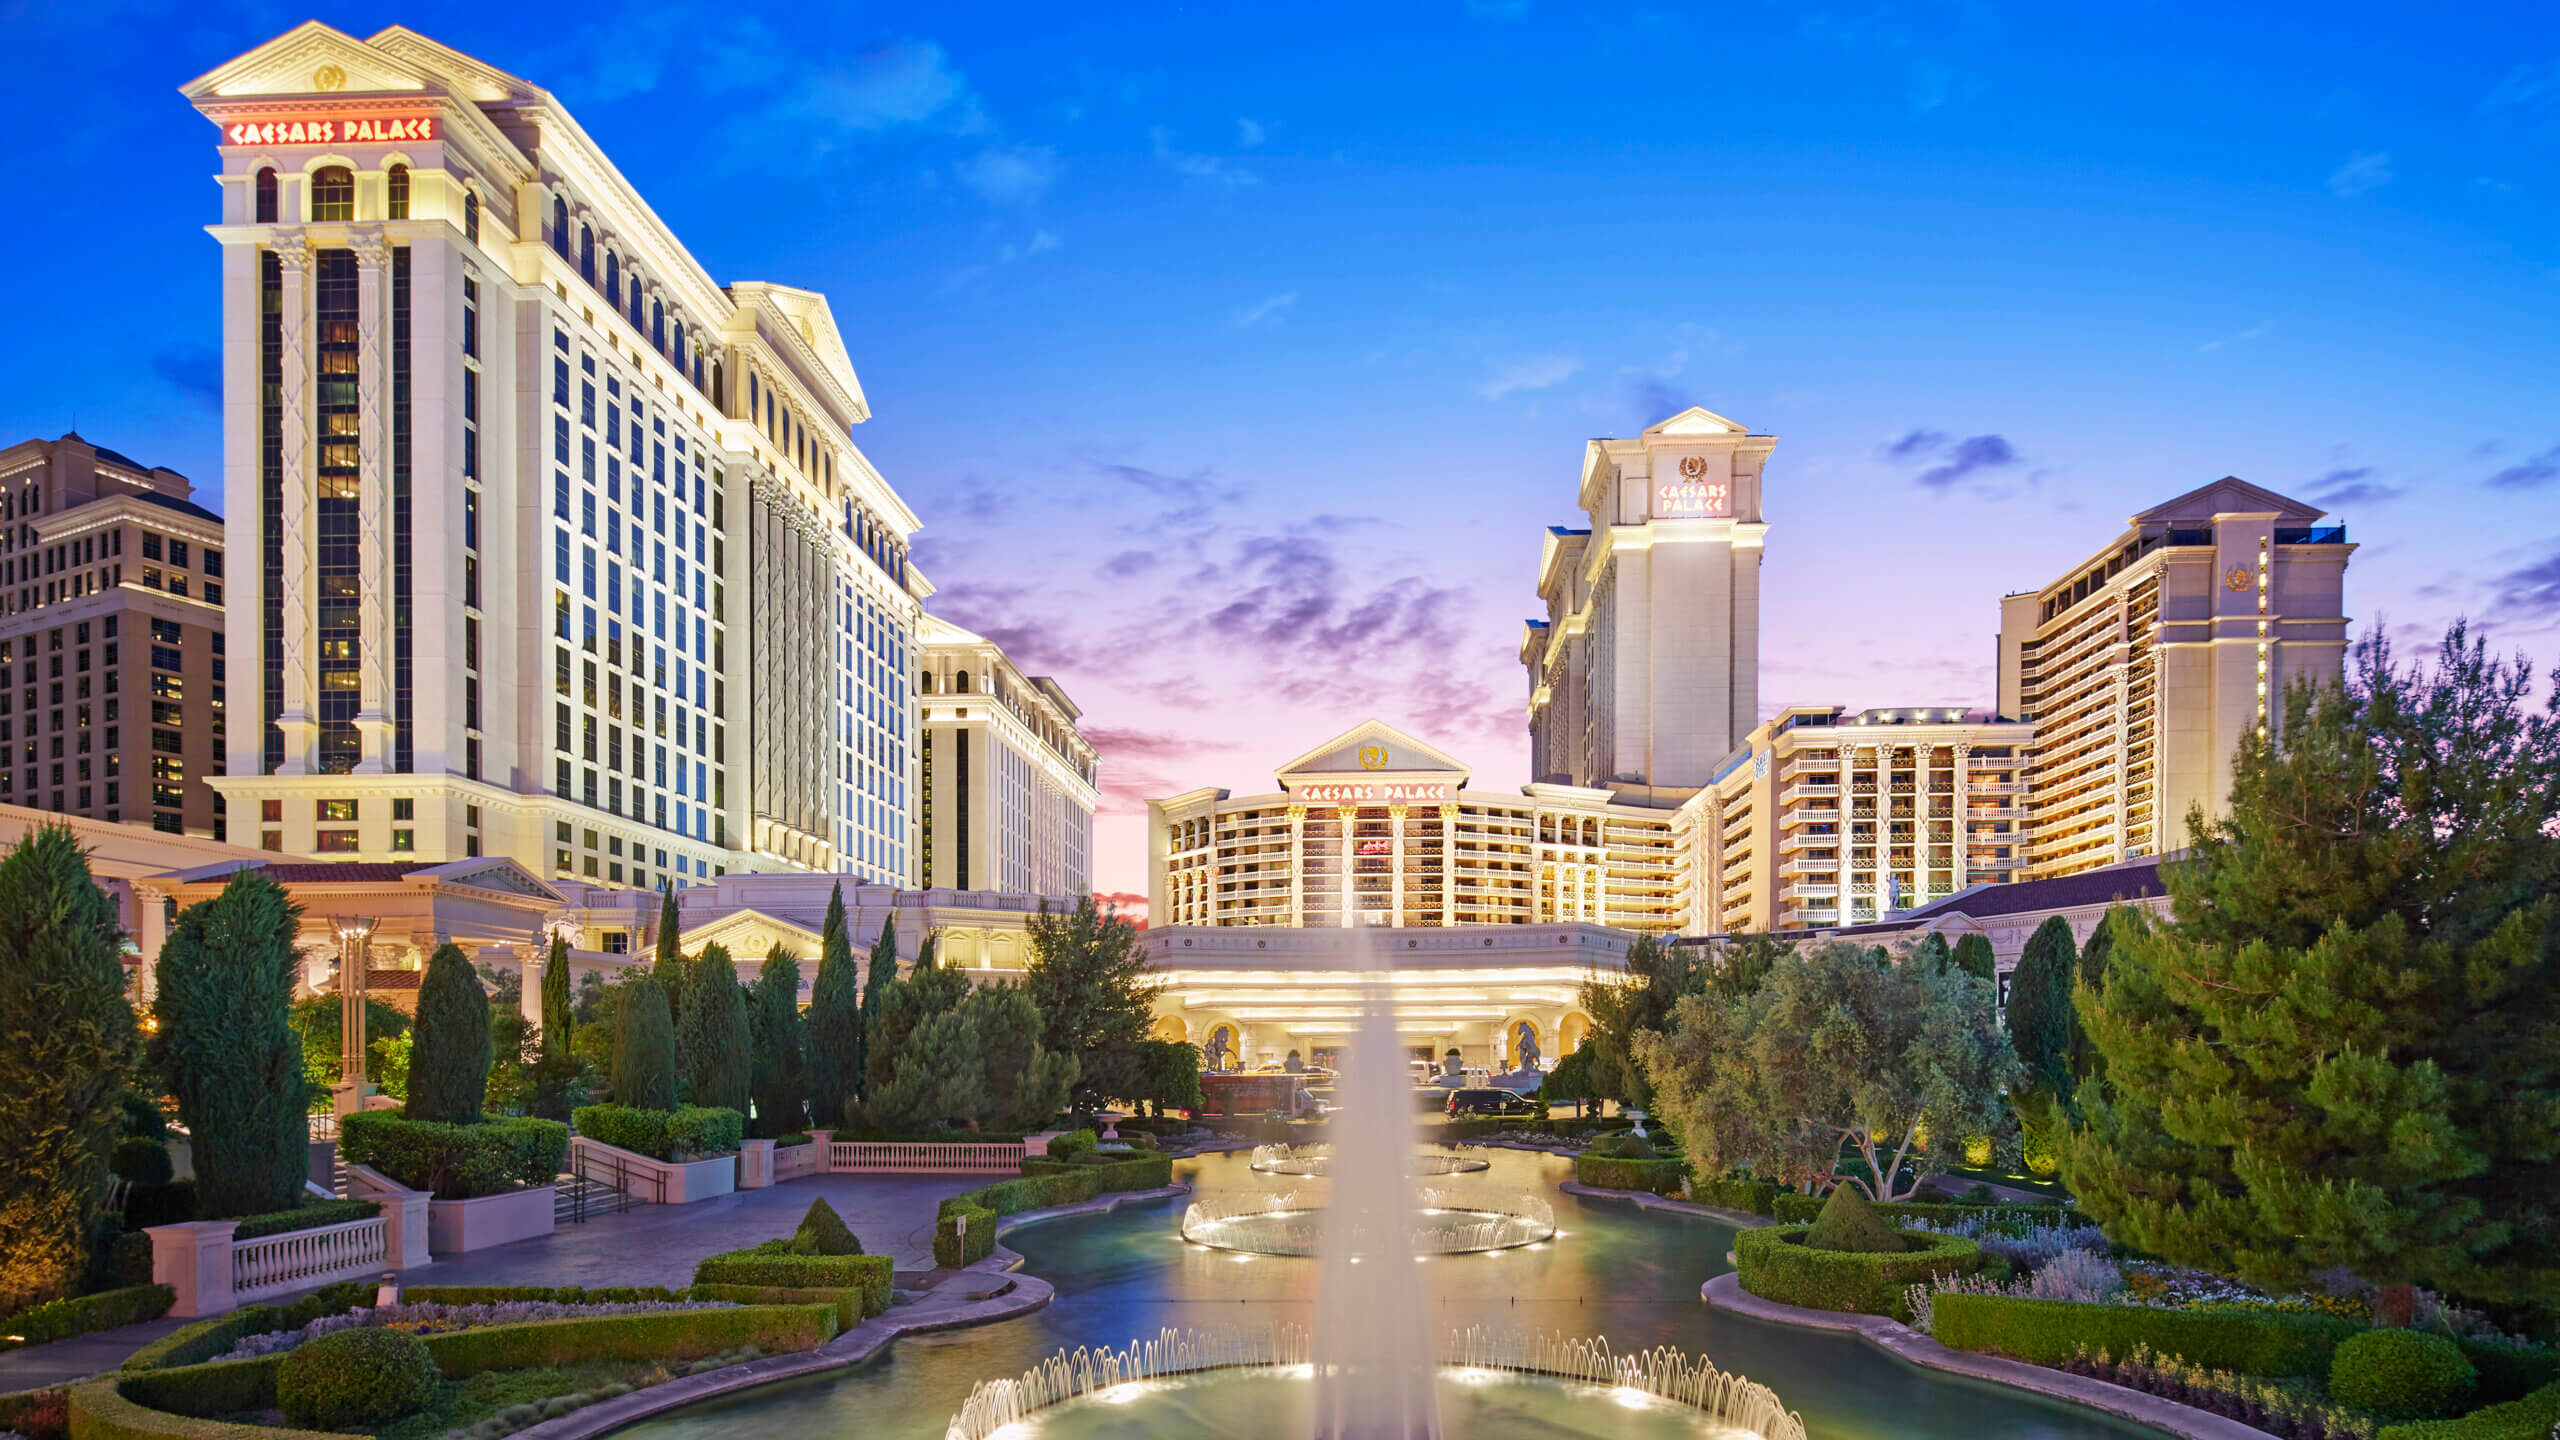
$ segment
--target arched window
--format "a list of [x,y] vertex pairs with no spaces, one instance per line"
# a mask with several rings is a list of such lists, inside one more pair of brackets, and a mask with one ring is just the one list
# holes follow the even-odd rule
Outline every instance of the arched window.
[[920,677],[920,683],[921,693],[929,695],[934,693],[934,676],[929,672],[925,672]]
[[621,293],[621,269],[618,256],[608,252],[605,264],[604,292],[609,305],[619,308]]
[[556,251],[564,260],[570,258],[569,210],[565,196],[555,196],[553,211],[553,243]]
[[653,350],[665,353],[666,332],[664,310],[662,302],[652,302],[649,332]]
[[352,172],[344,166],[325,166],[313,173],[311,181],[311,219],[315,222],[348,222],[354,220],[354,184]]
[[969,693],[971,688],[969,671],[964,670],[957,672],[954,678],[954,693]]
[[725,413],[724,362],[715,359],[711,362],[710,373],[710,397],[715,410]]
[[[678,367],[680,374],[684,372],[688,354],[683,323],[679,317],[671,323],[672,343],[667,353]],[[698,368],[695,373],[698,388]]]
[[410,174],[406,165],[394,165],[388,170],[386,198],[386,218],[394,220],[408,220],[410,212]]
[[278,183],[276,173],[272,168],[261,168],[255,176],[255,205],[254,218],[256,223],[271,224],[278,222]]
[[581,225],[580,230],[578,263],[582,278],[592,287],[596,280],[595,249],[592,227]]
[[635,331],[641,330],[643,323],[643,292],[639,274],[635,267],[631,279],[628,309],[628,318]]
[[466,191],[464,205],[465,231],[467,241],[476,245],[480,239],[480,203],[476,192]]

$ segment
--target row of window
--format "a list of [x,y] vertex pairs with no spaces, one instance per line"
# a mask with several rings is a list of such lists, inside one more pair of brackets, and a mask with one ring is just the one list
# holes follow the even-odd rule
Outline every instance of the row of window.
[[[311,173],[308,189],[308,220],[313,223],[353,223],[358,217],[354,173],[346,166],[323,166]],[[273,167],[262,167],[253,178],[255,224],[280,223],[280,181]],[[380,218],[397,221],[410,219],[412,180],[407,166],[394,164],[386,173],[384,214]],[[464,228],[467,240],[477,245],[479,238],[480,199],[476,192],[465,187]]]

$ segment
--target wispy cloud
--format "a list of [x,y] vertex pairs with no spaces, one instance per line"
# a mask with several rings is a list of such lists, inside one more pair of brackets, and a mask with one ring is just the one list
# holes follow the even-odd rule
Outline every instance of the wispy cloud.
[[2371,480],[2376,471],[2370,467],[2355,467],[2331,470],[2317,479],[2310,490],[2310,498],[2325,509],[2335,510],[2350,505],[2384,503],[2398,498],[2404,493],[2400,488]]
[[2530,458],[2500,470],[2489,477],[2486,483],[2493,488],[2517,490],[2534,490],[2542,488],[2560,479],[2560,446],[2555,446]]
[[[1946,432],[1914,428],[1882,448],[1886,459],[1910,463],[1928,458],[1934,462],[1913,479],[1916,486],[1942,494],[1985,473],[2013,468],[2021,460],[2011,443],[1999,434],[1981,434],[1954,441]],[[2004,498],[1977,485],[1974,490],[1985,498]]]
[[1238,328],[1250,328],[1266,320],[1276,320],[1279,314],[1294,304],[1298,297],[1296,291],[1270,296],[1257,302],[1236,308],[1232,314],[1233,325]]
[[2337,198],[2350,199],[2362,196],[2389,184],[2394,178],[2389,152],[2357,152],[2330,174],[2327,181],[2328,188]]
[[959,163],[955,170],[963,184],[991,203],[1011,206],[1028,205],[1040,199],[1057,179],[1063,167],[1051,147],[991,145]]
[[2200,344],[2196,348],[2198,353],[2208,353],[2221,350],[2232,344],[2243,343],[2263,338],[2272,332],[2272,321],[2261,321],[2255,325],[2229,336],[2209,340]]
[[2514,65],[2481,102],[2481,109],[2492,110],[2521,107],[2560,100],[2560,58],[2547,62],[2527,62]]
[[1179,151],[1172,146],[1172,132],[1161,126],[1150,129],[1154,157],[1182,176],[1229,188],[1238,188],[1260,184],[1259,175],[1223,157]]
[[2560,549],[2539,561],[2496,577],[2494,592],[2497,609],[2514,618],[2531,624],[2560,619]]
[[1950,437],[1944,432],[1915,427],[1882,447],[1882,455],[1889,460],[1902,461],[1913,460],[1934,452],[1945,445]]
[[1477,391],[1487,399],[1498,399],[1515,392],[1548,388],[1563,382],[1580,371],[1583,363],[1579,358],[1557,353],[1548,353],[1514,357],[1494,363],[1492,373],[1476,384]]
[[1238,129],[1238,148],[1251,149],[1262,144],[1267,135],[1263,124],[1249,117],[1238,117],[1236,121]]

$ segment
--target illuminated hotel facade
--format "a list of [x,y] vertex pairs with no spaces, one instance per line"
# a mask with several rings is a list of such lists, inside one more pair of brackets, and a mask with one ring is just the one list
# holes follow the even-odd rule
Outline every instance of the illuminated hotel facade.
[[1076,726],[1081,712],[1055,677],[1025,675],[997,644],[936,616],[926,616],[919,635],[922,773],[917,888],[991,891],[1020,895],[1074,897],[1091,890],[1092,821],[1097,802],[1098,753]]
[[824,296],[775,284],[715,281],[551,93],[398,26],[360,40],[314,21],[183,87],[216,128],[222,292],[228,658],[236,665],[223,793],[233,841],[271,851],[384,861],[506,855],[541,878],[638,887],[752,870],[830,870],[870,884],[911,884],[917,791],[916,635],[929,586],[906,558],[917,518],[849,440],[870,410]]

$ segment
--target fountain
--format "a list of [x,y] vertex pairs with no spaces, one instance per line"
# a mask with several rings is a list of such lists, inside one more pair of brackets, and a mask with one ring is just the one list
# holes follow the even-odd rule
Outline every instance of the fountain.
[[[1410,1197],[1401,1231],[1391,1225],[1383,1234],[1357,1229],[1352,1248],[1363,1262],[1392,1257],[1453,1255],[1493,1251],[1540,1243],[1553,1237],[1556,1229],[1552,1207],[1545,1199],[1519,1191],[1461,1184],[1417,1186]],[[1313,1256],[1321,1253],[1323,1236],[1333,1224],[1321,1199],[1293,1189],[1257,1193],[1212,1195],[1188,1205],[1179,1228],[1184,1240],[1213,1249],[1273,1256]]]
[[[1333,1153],[1330,1143],[1317,1143],[1308,1145],[1266,1144],[1256,1146],[1252,1153],[1251,1168],[1258,1173],[1321,1179],[1330,1175]],[[1491,1162],[1478,1157],[1463,1155],[1445,1147],[1423,1149],[1414,1159],[1414,1173],[1427,1176],[1487,1171]]]

